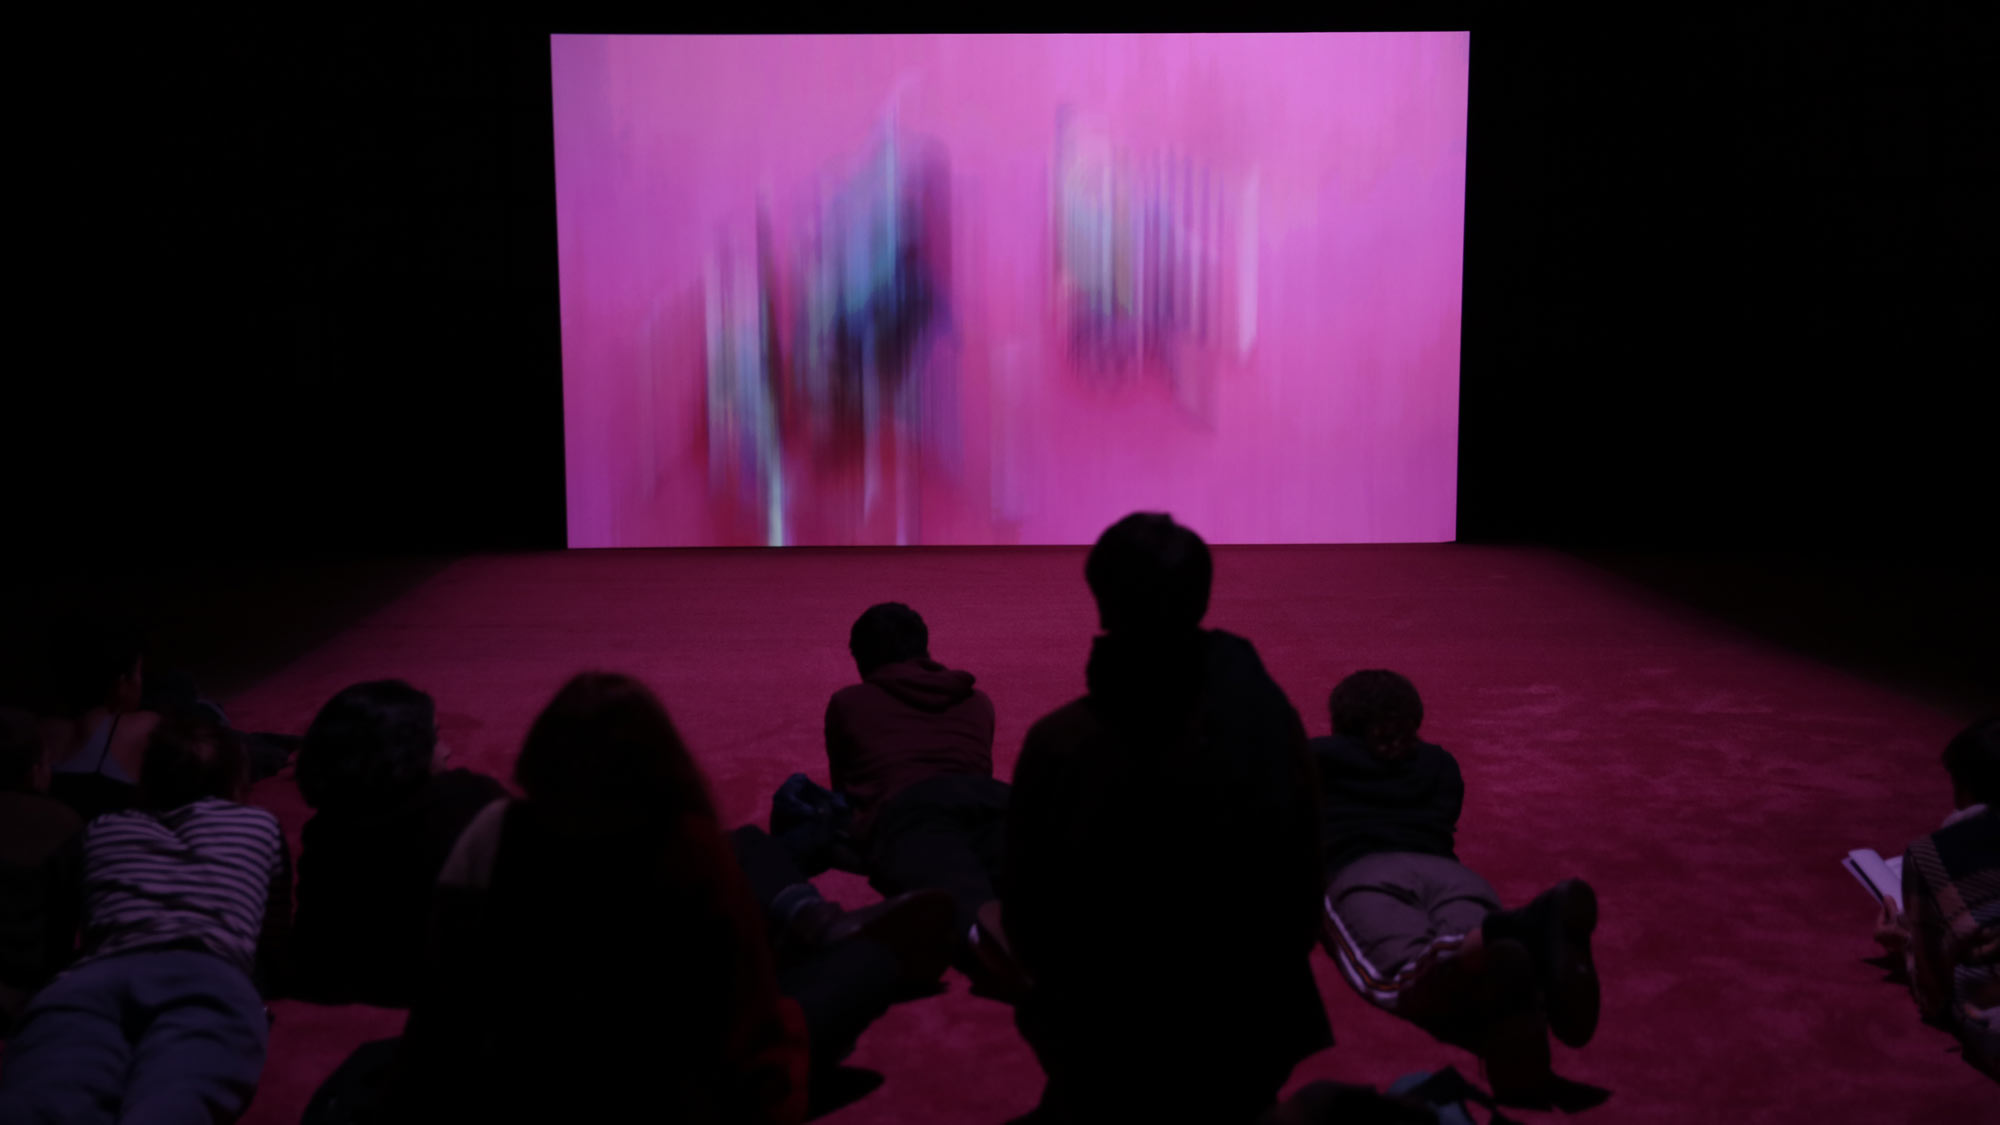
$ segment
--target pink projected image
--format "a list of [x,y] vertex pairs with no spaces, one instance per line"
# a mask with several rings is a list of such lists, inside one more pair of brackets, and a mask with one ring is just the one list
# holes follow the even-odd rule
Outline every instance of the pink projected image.
[[737,37],[554,37],[552,49],[569,545],[574,547],[903,544],[1079,544],[1132,509],[1169,510],[1214,543],[1435,542],[1454,537],[1469,35],[1460,32],[1320,35]]

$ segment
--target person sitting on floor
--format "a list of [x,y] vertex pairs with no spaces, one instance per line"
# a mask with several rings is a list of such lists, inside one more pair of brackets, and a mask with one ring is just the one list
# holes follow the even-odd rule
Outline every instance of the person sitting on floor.
[[464,769],[446,769],[432,697],[397,679],[354,684],[338,693],[321,708],[307,731],[295,770],[300,793],[316,814],[303,827],[298,867],[294,995],[329,1004],[360,1003],[389,1008],[408,1008],[421,967],[432,887],[460,833],[483,808],[507,795],[499,781]]
[[33,995],[73,958],[80,907],[82,821],[69,807],[45,795],[50,776],[36,719],[25,710],[0,708],[0,1039],[10,1033]]
[[888,896],[924,889],[942,889],[951,895],[956,907],[955,932],[965,938],[960,967],[983,974],[973,930],[980,909],[996,898],[993,881],[1003,859],[1009,786],[993,776],[994,705],[969,672],[947,668],[930,657],[928,628],[918,612],[901,603],[870,606],[852,625],[848,646],[862,681],[837,691],[830,699],[825,718],[825,741],[832,787],[853,806],[852,837],[875,889]]
[[36,996],[0,1060],[0,1120],[88,1122],[135,1121],[232,1121],[241,1115],[256,1089],[266,1055],[271,1022],[258,988],[281,989],[291,902],[291,870],[283,834],[272,813],[239,803],[249,783],[246,756],[235,733],[212,725],[171,719],[155,727],[139,772],[141,809],[105,814],[88,825],[83,836],[83,937],[81,957]]
[[1958,1036],[1966,1061],[2000,1080],[2000,715],[1971,724],[1947,745],[1942,761],[1951,780],[1955,809],[1939,830],[1912,843],[1903,856],[1902,912],[1886,902],[1876,939],[1902,955],[1911,992],[1924,1019]]
[[439,878],[427,970],[387,1081],[387,1114],[393,1120],[626,1120],[798,1122],[806,1111],[808,1047],[800,1008],[780,991],[763,917],[732,858],[704,779],[656,695],[629,677],[591,672],[570,680],[533,723],[515,765],[515,779],[526,798],[493,802],[460,837]]
[[1084,572],[1104,627],[1088,658],[1085,696],[1043,717],[1028,731],[1014,776],[998,924],[1029,983],[1016,1005],[1016,1024],[1048,1075],[1037,1120],[1189,1120],[1221,1125],[1250,1122],[1269,1110],[1297,1062],[1333,1042],[1311,967],[1321,889],[1317,799],[1302,721],[1246,639],[1200,626],[1209,604],[1213,560],[1200,537],[1163,514],[1140,513],[1108,528],[1089,554]]
[[1503,910],[1491,884],[1456,859],[1454,838],[1466,791],[1457,762],[1446,750],[1417,738],[1423,718],[1422,700],[1410,680],[1391,670],[1366,670],[1346,677],[1330,694],[1333,736],[1312,742],[1321,783],[1328,882],[1325,894],[1325,945],[1351,986],[1372,1003],[1481,1054],[1496,1095],[1511,1101],[1539,1099],[1552,1084],[1548,1034],[1571,1046],[1583,1046],[1595,1032],[1600,989],[1588,945],[1598,912],[1594,892],[1584,880],[1568,879],[1520,910]]

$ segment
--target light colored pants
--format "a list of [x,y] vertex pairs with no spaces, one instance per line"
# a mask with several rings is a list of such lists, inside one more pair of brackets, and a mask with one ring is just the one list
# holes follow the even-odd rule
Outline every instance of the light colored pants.
[[1325,945],[1351,985],[1366,998],[1390,1011],[1398,1011],[1407,989],[1437,962],[1454,958],[1465,936],[1479,927],[1487,914],[1501,908],[1496,891],[1481,876],[1454,860],[1418,853],[1380,853],[1361,857],[1335,873],[1325,897]]

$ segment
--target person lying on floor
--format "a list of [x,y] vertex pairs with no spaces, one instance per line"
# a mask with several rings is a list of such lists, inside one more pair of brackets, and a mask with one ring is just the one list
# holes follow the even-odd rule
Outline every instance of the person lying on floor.
[[627,676],[588,672],[569,681],[533,723],[514,768],[524,798],[493,802],[462,833],[440,876],[426,973],[386,1084],[387,1117],[393,1120],[652,1120],[798,1122],[805,1115],[809,1058],[806,1022],[797,1003],[781,993],[762,913],[733,861],[704,778],[656,695]]
[[83,939],[80,959],[37,994],[0,1060],[0,1120],[91,1122],[134,1121],[233,1121],[241,1115],[256,1089],[266,1055],[271,1020],[258,988],[281,989],[291,901],[291,869],[283,836],[273,814],[240,803],[249,783],[246,755],[233,731],[188,720],[166,720],[152,730],[139,772],[141,809],[106,814],[88,825],[83,836]]
[[1910,989],[1924,1019],[1957,1035],[1967,1062],[2000,1080],[2000,715],[1973,723],[1947,745],[1942,759],[1951,783],[1955,810],[1937,831],[1912,843],[1903,858],[1902,912],[1887,902],[1875,936],[1886,948],[1902,954]]
[[1048,1076],[1036,1121],[1181,1120],[1244,1125],[1268,1110],[1299,1060],[1333,1043],[1327,1015],[1311,969],[1321,889],[1317,802],[1303,723],[1248,641],[1201,625],[1210,599],[1213,560],[1199,536],[1162,514],[1136,514],[1110,527],[1090,551],[1084,571],[1103,625],[1085,668],[1087,694],[1037,721],[1026,736],[1014,777],[999,925],[1029,984],[1015,1006],[1016,1024]]
[[1492,885],[1455,858],[1455,834],[1466,791],[1453,755],[1417,737],[1425,714],[1417,690],[1406,677],[1385,669],[1351,674],[1332,690],[1329,703],[1334,734],[1312,741],[1321,786],[1327,875],[1324,942],[1351,987],[1372,1003],[1480,1054],[1495,1094],[1508,1101],[1538,1101],[1551,1088],[1549,1033],[1569,1046],[1582,1046],[1593,1036],[1598,1018],[1599,987],[1588,943],[1598,915],[1594,890],[1580,878],[1562,882],[1520,910],[1503,910]]
[[311,723],[298,756],[296,776],[301,795],[314,812],[302,831],[295,926],[293,996],[323,1004],[361,1003],[386,1008],[409,1007],[421,969],[432,888],[459,835],[480,811],[507,793],[496,779],[462,769],[446,769],[433,698],[403,681],[383,680],[354,684],[329,699]]
[[68,806],[45,795],[50,776],[37,720],[23,709],[0,709],[0,1039],[11,1033],[33,995],[73,958],[80,907],[82,821]]
[[825,715],[825,742],[832,787],[853,806],[852,838],[875,888],[887,897],[927,888],[948,891],[955,905],[955,933],[963,937],[960,967],[979,976],[988,972],[980,957],[974,926],[981,908],[995,899],[994,880],[1003,859],[1009,785],[993,776],[994,707],[971,673],[946,667],[930,657],[928,627],[918,612],[899,602],[868,607],[850,629],[849,650],[862,680],[833,694]]

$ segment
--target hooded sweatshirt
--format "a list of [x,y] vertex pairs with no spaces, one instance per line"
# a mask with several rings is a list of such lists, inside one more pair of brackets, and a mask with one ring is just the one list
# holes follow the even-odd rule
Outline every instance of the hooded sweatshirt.
[[1404,758],[1388,762],[1374,754],[1358,739],[1337,735],[1312,741],[1322,793],[1323,822],[1322,839],[1326,852],[1328,876],[1367,853],[1416,852],[1455,860],[1454,837],[1464,798],[1464,783],[1456,760],[1440,747],[1419,741]]
[[836,692],[830,700],[825,721],[826,742],[832,787],[846,796],[854,809],[853,834],[865,839],[879,810],[909,785],[942,775],[992,776],[995,712],[990,698],[974,687],[975,677],[925,658],[882,666],[859,683]]

